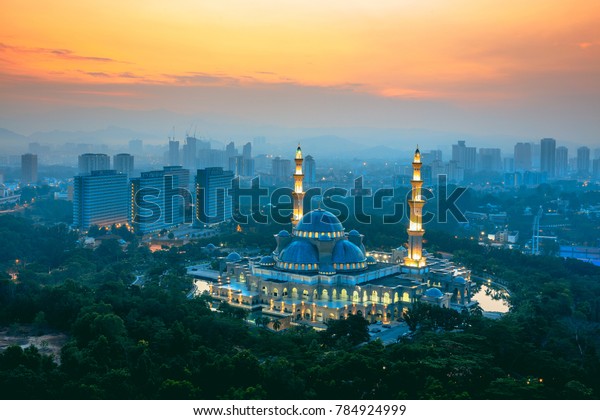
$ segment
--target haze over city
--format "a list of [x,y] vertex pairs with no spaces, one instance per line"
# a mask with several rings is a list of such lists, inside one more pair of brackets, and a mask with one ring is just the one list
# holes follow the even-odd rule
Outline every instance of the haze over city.
[[163,142],[174,130],[181,139],[187,130],[225,142],[265,136],[274,144],[310,137],[335,136],[352,141],[355,149],[376,144],[409,151],[417,141],[426,148],[447,147],[458,139],[474,140],[481,146],[496,145],[505,140],[509,151],[515,141],[535,141],[550,136],[567,145],[597,146],[600,135],[596,112],[600,107],[600,7],[595,0],[514,2],[461,0],[452,2],[382,1],[371,4],[355,1],[335,1],[322,4],[291,1],[158,2],[64,1],[2,2],[0,33],[0,127],[27,136],[39,131],[92,131],[114,126],[142,133],[147,141]]

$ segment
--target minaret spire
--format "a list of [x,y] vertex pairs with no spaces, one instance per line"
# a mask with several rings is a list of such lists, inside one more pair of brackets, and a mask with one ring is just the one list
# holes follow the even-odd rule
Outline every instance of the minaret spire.
[[410,222],[408,230],[408,254],[404,261],[404,265],[412,267],[424,267],[426,264],[426,259],[422,254],[422,243],[424,232],[422,225],[422,210],[425,203],[422,196],[422,188],[423,182],[421,178],[421,167],[422,165],[420,152],[417,145],[412,163],[413,169],[413,177],[411,181],[412,189],[411,199],[408,202],[410,210]]
[[303,171],[303,157],[301,147],[299,143],[296,150],[295,159],[296,168],[294,174],[294,190],[292,194],[293,198],[293,207],[292,224],[294,228],[303,215],[303,201],[304,197],[303,184],[303,180],[304,176]]

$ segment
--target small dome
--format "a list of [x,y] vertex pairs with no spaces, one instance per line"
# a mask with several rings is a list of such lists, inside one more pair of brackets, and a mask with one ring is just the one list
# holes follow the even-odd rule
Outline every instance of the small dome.
[[275,259],[271,256],[265,256],[260,259],[259,264],[262,266],[274,266],[275,264]]
[[348,235],[351,236],[360,236],[360,233],[356,230],[354,229],[350,231]]
[[443,296],[443,293],[437,288],[429,288],[424,294],[425,296],[431,298],[439,298]]
[[238,262],[242,260],[241,256],[236,252],[232,252],[226,257],[226,261],[229,262]]
[[342,264],[350,263],[354,263],[365,262],[366,260],[365,256],[362,250],[357,246],[351,242],[347,240],[340,240],[334,247],[332,253],[332,263],[344,263]]
[[366,260],[367,264],[369,265],[373,265],[377,264],[377,260],[372,256],[368,256]]
[[282,237],[289,237],[290,235],[290,233],[289,232],[285,230],[281,230],[278,234],[277,236]]
[[210,243],[206,246],[206,249],[210,251],[214,251],[216,248],[216,246],[214,244]]
[[453,280],[454,283],[462,284],[466,284],[466,281],[464,277],[460,276],[456,277]]
[[302,240],[296,240],[282,250],[279,256],[279,261],[286,263],[310,264],[319,262],[319,254],[317,248],[313,244],[308,241]]
[[336,216],[329,212],[321,209],[317,209],[305,214],[298,223],[295,228],[295,232],[321,232],[325,233],[336,232],[343,232],[344,228],[339,220]]

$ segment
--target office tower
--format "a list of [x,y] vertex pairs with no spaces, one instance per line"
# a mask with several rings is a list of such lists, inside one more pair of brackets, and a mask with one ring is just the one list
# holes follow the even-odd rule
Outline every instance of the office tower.
[[229,157],[228,169],[233,172],[237,176],[246,177],[250,177],[254,176],[254,159],[247,159],[240,155],[240,156]]
[[78,159],[78,172],[80,175],[91,174],[92,171],[103,171],[110,170],[110,157],[105,154],[101,154],[87,153],[79,156]]
[[37,183],[38,179],[38,157],[34,154],[28,153],[21,156],[21,183],[26,184]]
[[594,149],[593,159],[600,159],[600,148],[595,148],[597,149]]
[[195,171],[197,167],[197,161],[196,163],[197,155],[197,139],[194,137],[187,136],[182,150],[183,152],[183,167],[191,171]]
[[184,169],[180,166],[167,166],[160,170],[142,172],[140,176],[131,180],[130,189],[131,194],[130,205],[130,217],[131,223],[137,233],[142,235],[176,227],[186,221],[186,212],[192,205],[192,196],[189,189],[190,173],[188,169]]
[[4,174],[1,170],[0,173],[0,184],[4,184]]
[[432,150],[430,151],[421,153],[421,162],[425,165],[430,165],[435,161],[437,160],[442,161],[442,151],[440,150]]
[[306,181],[309,186],[313,186],[316,182],[316,164],[314,159],[311,155],[307,155],[304,160],[304,172]]
[[555,168],[556,150],[556,141],[551,138],[545,138],[540,141],[540,148],[541,152],[540,157],[540,170],[547,173],[548,178],[554,178],[556,172]]
[[539,142],[534,142],[536,143],[531,143],[532,157],[532,169],[535,170],[539,170],[540,168],[541,152],[541,146]]
[[447,172],[448,180],[449,182],[458,183],[463,182],[465,177],[465,171],[461,164],[458,161],[452,160],[448,162]]
[[132,176],[134,169],[134,156],[130,154],[121,153],[113,156],[113,169],[119,173],[123,173],[127,175],[128,178]]
[[458,166],[461,166],[466,174],[473,173],[476,168],[476,147],[467,147],[464,141],[458,141],[457,145],[452,145],[452,160],[456,162]]
[[94,171],[90,174],[75,176],[73,190],[73,226],[83,231],[87,231],[93,224],[101,227],[110,226],[114,224],[127,224],[128,218],[129,198],[127,176],[123,173],[118,173],[113,170],[105,170],[101,171]]
[[440,160],[436,160],[431,163],[430,168],[431,166],[431,173],[430,175],[432,184],[437,184],[439,175],[446,174],[448,173],[448,170],[445,164]]
[[252,157],[252,144],[249,142],[247,142],[243,147],[242,155],[244,159],[251,159]]
[[569,162],[568,155],[568,150],[565,146],[561,146],[556,148],[555,169],[557,179],[558,178],[565,178],[568,173]]
[[279,157],[277,157],[272,160],[272,168],[271,173],[273,176],[276,183],[284,183],[288,181],[290,177],[291,173],[291,161],[288,159],[282,159]]
[[230,163],[226,159],[226,152],[223,150],[206,149],[204,150],[199,150],[198,160],[199,164],[198,163],[199,169],[203,169],[211,167],[226,167]]
[[129,151],[131,155],[138,156],[138,157],[143,155],[143,141],[138,139],[134,139],[134,140],[129,141]]
[[514,158],[509,157],[505,157],[503,160],[503,172],[507,173],[511,173],[516,171],[515,170]]
[[483,171],[502,172],[501,150],[498,148],[479,148],[479,170]]
[[168,163],[170,166],[176,166],[180,165],[179,147],[180,145],[179,141],[170,140],[169,142]]
[[209,168],[198,170],[196,177],[196,221],[202,224],[209,224],[218,223],[229,220],[232,216],[232,205],[231,196],[227,193],[232,187],[234,175],[233,171],[226,171],[221,167],[209,167]]
[[228,143],[225,150],[226,151],[227,159],[228,159],[231,157],[238,155],[238,152],[236,148],[235,149],[235,144],[232,140],[232,142]]
[[514,147],[514,169],[519,172],[528,171],[532,170],[532,144],[519,142]]
[[592,175],[594,179],[599,180],[600,180],[600,158],[597,158],[592,161]]
[[577,171],[578,175],[584,177],[589,175],[590,171],[590,150],[587,146],[583,146],[577,149]]

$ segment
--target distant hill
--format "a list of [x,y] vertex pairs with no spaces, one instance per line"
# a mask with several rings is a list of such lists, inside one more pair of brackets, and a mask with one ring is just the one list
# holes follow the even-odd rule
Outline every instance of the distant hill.
[[30,141],[28,137],[24,136],[3,128],[0,128],[0,154],[20,154],[26,152]]
[[70,131],[56,130],[45,132],[37,132],[28,137],[33,141],[42,143],[61,144],[68,142],[77,143],[106,144],[112,146],[123,145],[127,145],[128,141],[138,138],[144,140],[149,140],[153,141],[161,138],[153,134],[140,132],[124,128],[111,126],[103,129],[91,131]]

